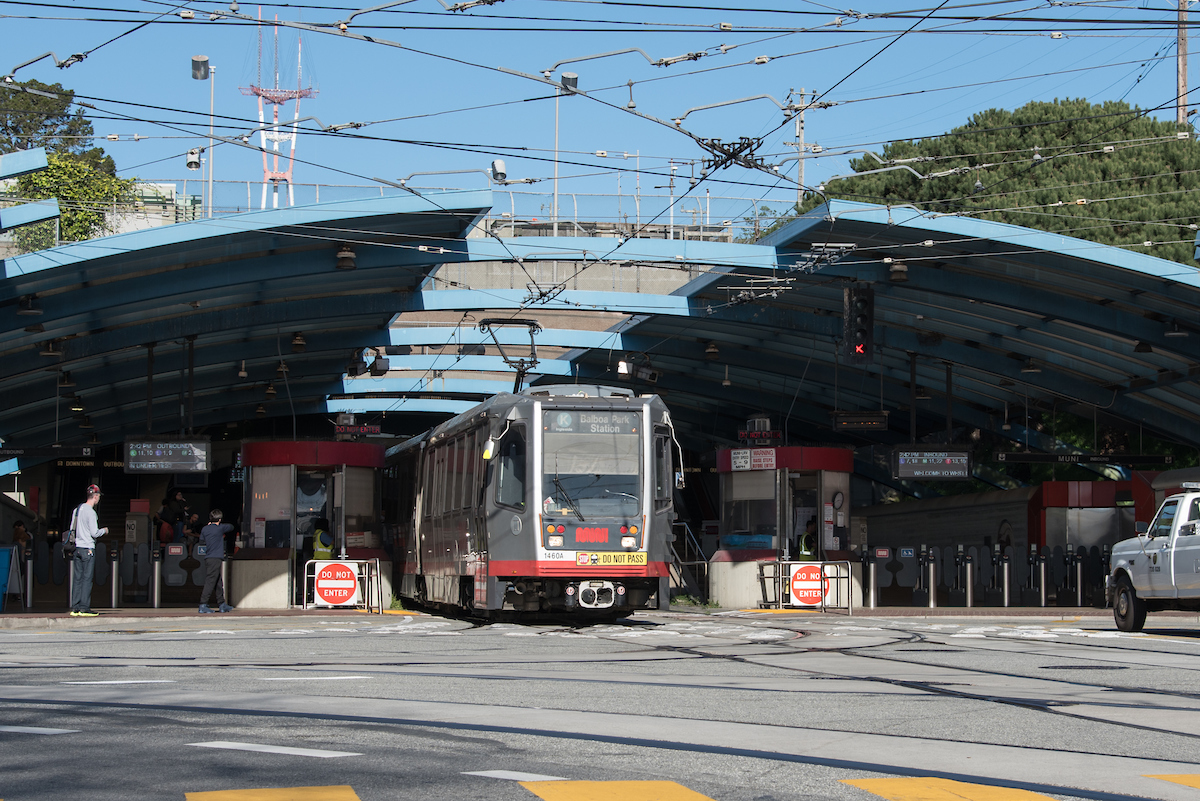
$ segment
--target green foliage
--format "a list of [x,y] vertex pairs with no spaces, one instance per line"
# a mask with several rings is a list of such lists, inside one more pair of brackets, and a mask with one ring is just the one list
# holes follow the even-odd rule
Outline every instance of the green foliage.
[[[904,168],[832,182],[826,189],[827,197],[891,205],[911,203],[931,212],[956,213],[1058,233],[1101,243],[1122,246],[1186,264],[1193,264],[1194,235],[1188,224],[1200,222],[1200,203],[1194,194],[1200,187],[1200,142],[1176,139],[1176,123],[1155,121],[1120,101],[1097,105],[1070,99],[1030,103],[1013,111],[991,109],[975,114],[968,123],[945,135],[922,140],[896,142],[885,146],[880,157],[887,162],[901,161],[923,175],[952,173],[922,180]],[[883,167],[873,157],[851,160],[854,171],[862,172]],[[824,201],[812,195],[801,208],[805,212]],[[1147,248],[1140,244],[1145,241],[1166,243]]]
[[[0,84],[0,153],[43,147],[52,153],[68,154],[84,160],[97,171],[111,176],[115,176],[115,165],[111,157],[105,155],[103,149],[91,147],[94,128],[78,108],[73,115],[70,110],[74,97],[74,93],[58,84],[44,84],[34,79],[6,86]],[[34,90],[39,94],[22,91],[21,87]]]
[[[59,240],[64,241],[81,241],[108,232],[109,226],[106,214],[111,211],[114,204],[128,201],[132,196],[133,179],[119,179],[99,169],[86,159],[64,154],[50,154],[48,158],[49,166],[44,170],[20,177],[17,182],[17,193],[21,198],[31,200],[58,198],[62,213],[59,222]],[[17,228],[13,233],[18,247],[23,253],[54,246],[54,222]]]

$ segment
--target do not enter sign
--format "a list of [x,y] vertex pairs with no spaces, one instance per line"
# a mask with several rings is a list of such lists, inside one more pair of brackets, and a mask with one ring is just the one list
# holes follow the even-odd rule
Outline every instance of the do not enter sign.
[[359,587],[358,576],[354,566],[336,562],[317,563],[314,590],[317,605],[334,606],[358,604]]
[[821,606],[829,592],[830,583],[828,577],[824,575],[822,566],[818,564],[801,564],[793,567],[790,583],[791,604],[797,606]]

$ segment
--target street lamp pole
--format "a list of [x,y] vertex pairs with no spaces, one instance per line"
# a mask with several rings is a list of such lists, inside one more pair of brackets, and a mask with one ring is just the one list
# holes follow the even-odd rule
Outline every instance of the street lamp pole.
[[207,180],[207,205],[206,216],[211,218],[213,214],[213,172],[214,150],[214,110],[215,88],[215,67],[210,65],[208,57],[204,55],[198,55],[192,57],[192,78],[198,80],[207,80],[210,84],[210,105]]
[[559,102],[563,89],[572,92],[578,87],[578,74],[566,72],[561,75],[560,85],[556,88],[555,103],[555,121],[554,144],[555,155],[554,164],[552,214],[552,234],[558,237],[559,195],[559,186],[558,182],[559,170]]

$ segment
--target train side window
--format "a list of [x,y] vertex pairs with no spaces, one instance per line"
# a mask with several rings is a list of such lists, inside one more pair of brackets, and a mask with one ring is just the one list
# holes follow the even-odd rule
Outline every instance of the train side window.
[[461,436],[455,439],[449,451],[449,457],[451,464],[448,471],[450,480],[448,483],[447,490],[450,496],[447,503],[447,507],[451,511],[461,508],[462,488],[465,458],[465,439]]
[[447,447],[441,443],[436,449],[436,476],[435,480],[436,494],[435,507],[437,516],[443,516],[446,511],[446,483],[447,479],[446,464]]
[[462,449],[463,466],[462,470],[463,474],[461,504],[464,509],[474,509],[474,504],[476,481],[476,464],[478,457],[475,432],[471,431],[464,436]]
[[524,426],[513,426],[500,442],[497,458],[498,465],[495,498],[497,504],[523,510],[527,507],[525,498],[527,481],[526,462],[526,438]]
[[434,517],[435,477],[435,454],[430,450],[426,450],[424,454],[425,458],[424,466],[425,464],[424,486],[422,492],[424,517],[428,519]]
[[665,429],[656,428],[654,438],[654,501],[655,513],[660,512],[670,507],[672,500],[672,466],[671,441]]

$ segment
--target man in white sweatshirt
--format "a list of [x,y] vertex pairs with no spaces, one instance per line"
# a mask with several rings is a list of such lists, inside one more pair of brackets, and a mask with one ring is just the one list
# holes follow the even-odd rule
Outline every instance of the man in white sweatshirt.
[[101,489],[94,484],[87,487],[87,500],[75,510],[76,551],[73,558],[72,594],[70,615],[74,617],[90,617],[99,615],[90,608],[95,561],[95,540],[108,533],[108,528],[99,528],[95,507],[101,496]]

